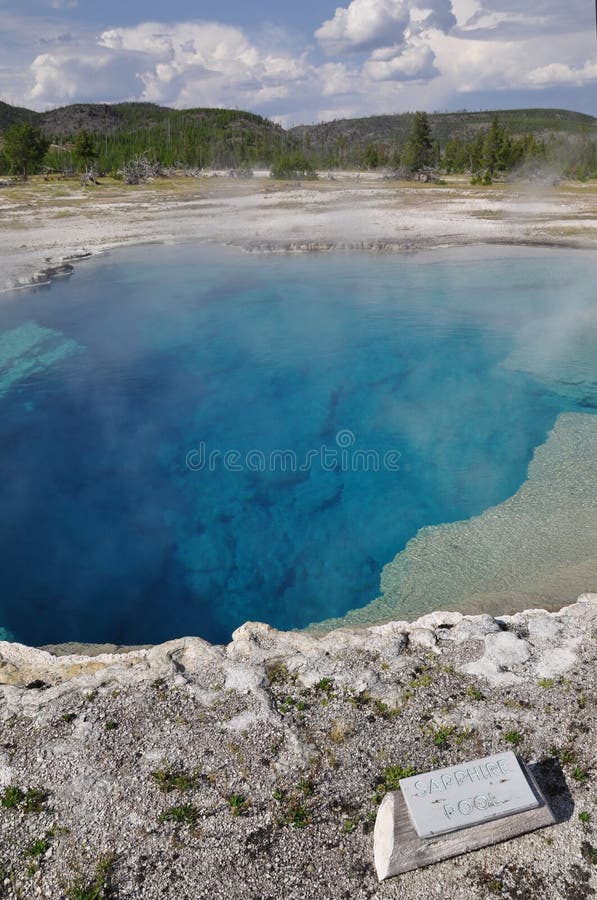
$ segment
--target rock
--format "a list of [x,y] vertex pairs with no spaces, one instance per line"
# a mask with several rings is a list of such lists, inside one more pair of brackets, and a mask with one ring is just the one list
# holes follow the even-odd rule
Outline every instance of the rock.
[[457,625],[451,629],[443,631],[441,635],[443,640],[452,640],[458,643],[475,640],[481,641],[489,634],[500,632],[500,627],[494,618],[488,615],[480,615],[463,617]]
[[429,628],[414,628],[409,633],[409,641],[413,646],[422,648],[435,649],[435,645],[437,644],[437,638],[435,632]]
[[520,676],[512,672],[511,669],[522,665],[530,659],[530,648],[528,642],[509,632],[499,632],[486,635],[485,640],[485,651],[482,657],[475,662],[463,666],[462,671],[469,674],[480,675],[495,683],[514,683],[521,680]]

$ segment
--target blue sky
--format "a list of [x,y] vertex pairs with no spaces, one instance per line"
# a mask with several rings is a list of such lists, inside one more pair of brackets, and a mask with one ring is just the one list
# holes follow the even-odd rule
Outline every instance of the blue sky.
[[144,100],[177,107],[206,106],[240,107],[267,115],[286,125],[350,116],[418,109],[446,110],[556,105],[597,115],[597,50],[594,0],[439,0],[301,0],[292,4],[271,0],[173,0],[169,5],[160,0],[93,0],[0,0],[0,99],[40,110],[73,102]]

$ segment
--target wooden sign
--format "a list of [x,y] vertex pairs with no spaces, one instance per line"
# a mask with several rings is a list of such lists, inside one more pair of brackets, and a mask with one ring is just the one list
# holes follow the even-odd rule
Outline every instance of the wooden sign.
[[510,750],[503,753],[400,780],[400,791],[387,794],[379,808],[374,835],[376,868],[379,880],[511,838],[520,834],[553,824],[555,819],[531,773]]

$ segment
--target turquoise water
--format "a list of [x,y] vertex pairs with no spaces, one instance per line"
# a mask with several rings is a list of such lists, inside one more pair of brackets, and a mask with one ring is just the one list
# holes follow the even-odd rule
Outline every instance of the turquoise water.
[[[247,255],[230,249],[184,245],[142,247],[96,258],[47,288],[6,297],[0,305],[1,624],[20,641],[36,644],[63,641],[153,642],[192,633],[221,643],[245,620],[262,620],[280,628],[303,627],[363,606],[379,595],[381,570],[423,526],[466,520],[507,499],[523,484],[534,449],[543,443],[560,413],[597,410],[594,328],[595,257],[587,253],[511,249],[453,251],[449,254],[280,256]],[[583,344],[583,377],[570,362]],[[563,371],[551,378],[555,357]]]

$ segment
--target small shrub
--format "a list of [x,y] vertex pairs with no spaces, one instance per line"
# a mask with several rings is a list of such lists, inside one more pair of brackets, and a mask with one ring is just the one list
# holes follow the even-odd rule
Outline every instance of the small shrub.
[[296,676],[290,673],[286,665],[282,662],[278,661],[271,664],[267,667],[267,671],[268,679],[271,685],[288,683],[292,683],[296,681]]
[[306,827],[310,824],[312,817],[307,807],[297,798],[293,797],[289,801],[286,806],[283,813],[283,820],[284,824],[297,828],[302,828]]
[[91,878],[79,873],[66,888],[65,893],[67,900],[103,900],[111,895],[111,878],[114,861],[114,855],[106,855],[100,859]]
[[25,796],[24,792],[18,786],[10,786],[5,789],[0,798],[0,802],[4,808],[15,808],[24,800]]
[[159,817],[161,822],[173,822],[177,824],[195,825],[199,818],[199,812],[193,805],[189,804],[179,806],[175,806],[162,813]]
[[195,788],[197,784],[199,777],[196,773],[191,774],[182,770],[174,769],[171,765],[166,765],[165,767],[156,771],[151,773],[151,777],[162,793],[170,793],[174,791],[178,791],[183,792]]
[[271,174],[273,178],[282,179],[295,179],[304,178],[313,179],[317,177],[315,167],[299,152],[294,152],[280,156],[273,164],[271,170]]
[[538,684],[539,686],[545,689],[549,689],[553,688],[555,684],[555,680],[552,678],[546,678],[539,679]]
[[466,696],[476,701],[481,701],[485,698],[483,693],[479,689],[472,685],[470,685],[466,691]]
[[249,806],[249,801],[241,794],[234,793],[229,796],[228,800],[233,816],[239,816],[245,813]]
[[400,711],[395,707],[391,707],[383,701],[379,699],[373,700],[373,708],[376,714],[385,719],[390,719],[399,715]]
[[591,814],[586,811],[581,811],[578,815],[580,822],[584,825],[590,825],[592,818]]
[[589,778],[589,773],[580,767],[581,766],[576,765],[571,772],[571,776],[574,780],[580,784],[584,784],[588,782]]
[[455,731],[455,727],[446,725],[447,726],[441,726],[432,732],[434,745],[441,749],[448,749],[450,740]]
[[411,766],[390,765],[386,768],[382,777],[376,787],[374,796],[374,800],[379,804],[387,792],[400,790],[400,780],[416,774],[416,769]]
[[409,682],[410,687],[414,689],[429,687],[433,681],[433,676],[427,665],[423,667],[418,667],[415,671],[415,675]]
[[328,677],[323,677],[320,681],[316,683],[314,687],[316,692],[325,694],[329,697],[333,692],[333,681]]
[[509,731],[504,734],[504,740],[510,744],[514,747],[518,747],[522,742],[523,738],[521,734],[517,731]]
[[23,854],[25,857],[32,858],[36,858],[45,854],[50,846],[50,839],[54,833],[50,831],[45,836],[32,842],[25,850]]
[[47,791],[32,788],[27,790],[24,800],[24,811],[27,813],[40,813],[45,810],[45,806],[49,796]]
[[597,865],[597,849],[588,842],[584,841],[581,845],[581,853],[584,859],[588,862],[593,865]]

